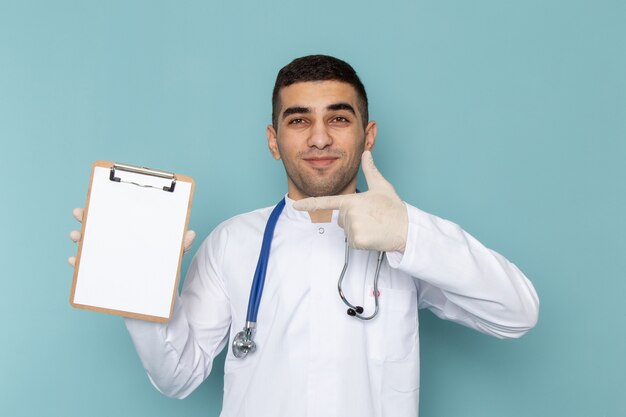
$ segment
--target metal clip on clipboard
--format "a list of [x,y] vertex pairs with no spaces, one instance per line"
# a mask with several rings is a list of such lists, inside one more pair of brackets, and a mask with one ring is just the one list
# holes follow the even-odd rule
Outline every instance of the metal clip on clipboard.
[[172,181],[170,186],[163,186],[162,189],[168,192],[173,192],[175,188],[176,182],[175,174],[143,167],[139,167],[120,163],[115,163],[110,169],[109,179],[115,182],[128,183],[142,187],[155,188],[159,188],[154,186],[146,184],[141,184],[130,181],[124,181],[119,177],[116,176],[116,170],[129,172],[139,174],[154,176],[160,178],[169,179]]

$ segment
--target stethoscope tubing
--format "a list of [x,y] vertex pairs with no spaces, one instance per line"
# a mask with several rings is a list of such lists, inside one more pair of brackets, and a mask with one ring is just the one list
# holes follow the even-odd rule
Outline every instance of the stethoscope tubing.
[[365,321],[373,319],[378,314],[379,308],[379,300],[378,281],[382,262],[384,258],[385,252],[378,252],[377,259],[377,263],[374,277],[373,288],[373,294],[375,303],[375,307],[374,311],[371,315],[367,316],[362,315],[364,310],[362,306],[353,305],[348,301],[342,288],[342,284],[349,264],[349,258],[350,248],[346,237],[345,246],[345,250],[344,265],[337,284],[339,295],[344,304],[349,307],[347,313],[349,315]]
[[264,286],[265,279],[274,231],[279,217],[282,212],[285,205],[284,197],[274,208],[270,215],[264,232],[261,249],[251,288],[248,305],[246,322],[250,323],[256,323]]
[[247,354],[256,350],[256,344],[254,341],[254,337],[256,330],[256,323],[264,286],[273,235],[276,225],[285,205],[284,197],[274,208],[271,213],[264,231],[260,253],[252,283],[250,292],[245,326],[242,331],[238,332],[235,336],[232,343],[232,352],[235,357],[240,359],[245,358]]

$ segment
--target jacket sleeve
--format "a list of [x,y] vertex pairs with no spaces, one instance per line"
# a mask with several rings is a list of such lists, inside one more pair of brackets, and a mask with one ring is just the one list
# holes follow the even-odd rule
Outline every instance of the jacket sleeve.
[[424,212],[407,204],[409,219],[407,242],[404,254],[396,252],[387,254],[391,268],[397,268],[416,278],[420,308],[428,308],[441,318],[450,320],[499,338],[518,338],[534,327],[538,319],[539,301],[533,285],[517,267],[501,255],[489,249],[454,223]]
[[176,298],[173,315],[168,323],[162,324],[133,319],[125,318],[126,325],[138,354],[152,384],[163,394],[175,398],[184,398],[203,382],[210,373],[214,359],[226,344],[231,320],[230,305],[223,281],[220,276],[217,262],[225,245],[218,243],[219,231],[215,231],[203,243],[191,262],[181,295]]

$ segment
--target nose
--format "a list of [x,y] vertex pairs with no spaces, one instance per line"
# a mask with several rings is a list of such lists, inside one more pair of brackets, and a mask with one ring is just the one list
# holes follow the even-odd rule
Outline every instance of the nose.
[[320,121],[315,123],[312,127],[310,131],[310,135],[308,141],[308,145],[311,147],[315,147],[319,149],[323,149],[326,147],[332,145],[333,139],[327,127],[324,123]]

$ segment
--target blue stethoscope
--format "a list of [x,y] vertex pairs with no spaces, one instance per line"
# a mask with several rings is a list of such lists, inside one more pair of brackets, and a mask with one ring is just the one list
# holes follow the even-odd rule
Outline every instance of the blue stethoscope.
[[[262,295],[273,235],[278,219],[284,208],[285,204],[284,197],[273,209],[266,225],[263,237],[261,249],[250,292],[246,321],[244,328],[233,338],[232,349],[233,355],[237,358],[245,358],[248,353],[253,352],[256,348],[256,344],[254,340],[258,312]],[[346,238],[344,265],[338,283],[338,289],[341,300],[348,306],[347,314],[362,320],[369,320],[375,317],[379,310],[379,303],[378,280],[381,266],[385,252],[378,252],[376,271],[375,271],[373,291],[375,306],[374,312],[369,316],[363,316],[364,310],[362,306],[357,306],[350,303],[346,298],[342,288],[342,284],[349,262],[349,246]]]

